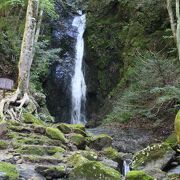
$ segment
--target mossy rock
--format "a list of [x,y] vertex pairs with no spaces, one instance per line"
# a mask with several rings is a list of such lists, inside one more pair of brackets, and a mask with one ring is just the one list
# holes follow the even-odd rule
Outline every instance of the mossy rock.
[[154,180],[154,178],[148,175],[143,171],[130,171],[126,176],[126,180]]
[[166,179],[165,177],[165,180],[180,180],[180,174],[168,174]]
[[2,150],[7,149],[8,145],[8,143],[6,141],[0,140],[0,150]]
[[36,155],[40,156],[47,155],[53,155],[57,153],[62,153],[66,151],[61,147],[51,146],[39,146],[33,145],[29,145],[27,146],[23,146],[19,148],[16,150],[18,153],[30,155]]
[[35,117],[35,116],[28,112],[24,112],[26,113],[23,113],[23,118],[22,118],[24,123],[31,124],[44,125],[43,121],[42,121],[39,119]]
[[121,158],[121,157],[117,150],[111,147],[106,147],[108,148],[104,148],[102,152],[101,151],[102,155],[103,155],[109,159],[114,160],[112,161],[120,162]]
[[64,123],[61,123],[57,125],[57,128],[65,134],[68,134],[72,132],[71,126],[70,128],[69,125]]
[[46,133],[48,137],[52,139],[59,140],[64,143],[68,142],[67,141],[67,140],[64,136],[64,135],[59,129],[51,127],[47,127],[49,128],[46,128]]
[[63,166],[37,166],[35,169],[38,173],[45,177],[48,177],[49,180],[49,178],[52,179],[57,178],[61,178],[65,177],[66,173],[65,167]]
[[12,125],[8,126],[8,128],[15,132],[23,133],[27,133],[28,134],[29,133],[30,134],[32,130],[31,128],[27,128],[22,126],[15,126]]
[[0,123],[0,136],[1,136],[7,133],[8,131],[8,125],[6,121],[5,120],[1,120]]
[[102,150],[103,148],[112,146],[112,138],[109,136],[105,134],[101,134],[101,135],[89,137],[87,138],[88,146],[93,149],[98,150]]
[[161,144],[156,144],[149,146],[146,148],[136,153],[133,158],[132,168],[135,170],[141,170],[145,168],[145,166],[151,166],[151,164],[154,168],[161,169],[166,165],[173,156],[175,153],[169,145],[165,143]]
[[74,129],[74,133],[80,134],[85,137],[87,137],[87,136],[86,132],[80,129],[76,128]]
[[177,142],[180,146],[180,110],[179,110],[176,116],[174,126],[175,124],[175,131]]
[[83,149],[85,148],[86,140],[85,142],[85,137],[80,134],[72,134],[70,137],[71,142],[77,146],[78,148]]
[[4,174],[4,178],[6,179],[6,178],[10,180],[17,180],[19,176],[19,174],[17,170],[16,169],[15,165],[13,165],[9,163],[4,162],[0,162],[0,175],[1,173]]
[[41,156],[46,155],[46,149],[42,146],[35,146],[37,147],[33,146],[23,146],[16,150],[18,153],[25,154],[33,155],[37,155]]
[[98,156],[98,155],[95,151],[89,150],[81,150],[77,152],[79,153],[84,157],[87,159],[92,161],[93,160],[97,160]]
[[120,180],[120,173],[112,168],[109,167],[99,162],[93,161],[88,161],[84,163],[81,164],[83,165],[76,166],[71,172],[69,178],[71,180],[87,179],[90,180]]
[[68,125],[72,130],[79,129],[83,131],[85,131],[85,126],[81,124],[68,124]]
[[71,156],[67,158],[67,163],[72,166],[75,167],[80,166],[89,161],[88,159],[82,156],[80,152],[77,152],[71,155]]
[[49,148],[47,151],[48,155],[53,155],[57,153],[63,153],[66,151],[61,147],[51,147],[53,148]]
[[172,133],[165,141],[165,143],[169,144],[171,147],[175,146],[177,141],[176,138],[176,137],[175,133]]

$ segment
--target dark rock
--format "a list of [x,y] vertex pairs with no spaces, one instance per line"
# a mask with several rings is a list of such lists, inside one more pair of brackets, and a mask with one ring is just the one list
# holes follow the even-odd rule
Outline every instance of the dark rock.
[[97,159],[101,161],[101,163],[105,164],[105,165],[115,169],[118,170],[119,170],[119,164],[116,162],[110,159],[104,158],[106,157],[100,157],[102,158]]
[[46,179],[61,178],[65,178],[67,176],[64,166],[38,166],[34,169],[43,176],[47,178]]
[[44,135],[46,131],[45,127],[41,126],[35,126],[34,128],[34,132],[37,133]]
[[177,162],[171,162],[170,166],[171,165],[173,167],[178,166],[179,163]]
[[102,135],[95,136],[88,138],[87,137],[88,145],[89,147],[96,150],[102,150],[103,148],[112,146],[112,138],[109,136],[104,134],[100,134]]
[[0,180],[8,180],[10,178],[5,174],[7,173],[1,172],[0,173]]
[[0,124],[0,136],[1,136],[7,133],[8,129],[7,128],[7,123],[5,121],[1,121]]

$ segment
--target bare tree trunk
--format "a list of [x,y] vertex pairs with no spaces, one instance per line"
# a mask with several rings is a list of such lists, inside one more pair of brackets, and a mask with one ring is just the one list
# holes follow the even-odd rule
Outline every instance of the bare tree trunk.
[[40,30],[42,22],[44,10],[41,8],[39,14],[37,25],[36,29],[35,38],[35,45],[38,41],[39,35],[40,34]]
[[24,95],[24,94],[28,93],[29,89],[30,67],[31,68],[33,58],[34,54],[34,50],[35,36],[37,21],[38,14],[39,0],[28,0],[28,4],[26,17],[26,21],[23,39],[21,49],[21,51],[19,63],[19,72],[18,87],[18,91],[20,91],[20,93]]
[[176,43],[176,26],[173,12],[172,5],[172,0],[167,0],[167,8],[170,20],[171,29],[173,34],[173,36],[175,40]]
[[180,5],[179,0],[176,0],[176,13],[175,11],[176,17],[176,24],[175,21],[172,5],[172,0],[167,0],[167,8],[170,20],[171,29],[173,34],[174,39],[177,47],[178,53],[178,58],[180,62]]
[[176,11],[177,25],[176,35],[177,45],[178,52],[179,62],[180,60],[180,11],[179,13],[180,7],[179,0],[176,0]]

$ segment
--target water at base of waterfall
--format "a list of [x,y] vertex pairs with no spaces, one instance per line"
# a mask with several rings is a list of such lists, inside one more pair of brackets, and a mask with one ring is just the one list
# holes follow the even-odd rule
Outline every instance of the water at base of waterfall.
[[71,122],[73,124],[86,124],[85,108],[86,98],[86,86],[83,71],[83,64],[84,46],[84,42],[83,35],[85,30],[86,22],[86,14],[82,15],[82,12],[79,11],[79,16],[76,16],[73,21],[73,23],[72,25],[77,28],[78,33],[77,38],[76,47],[75,65],[74,74],[72,78],[71,87],[72,85],[72,103]]

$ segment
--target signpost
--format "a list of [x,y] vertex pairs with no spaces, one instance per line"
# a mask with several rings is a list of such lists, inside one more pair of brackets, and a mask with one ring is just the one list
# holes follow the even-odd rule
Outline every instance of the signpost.
[[0,89],[4,90],[3,91],[3,98],[5,98],[5,94],[6,90],[12,90],[14,86],[14,81],[10,79],[6,78],[0,78]]

